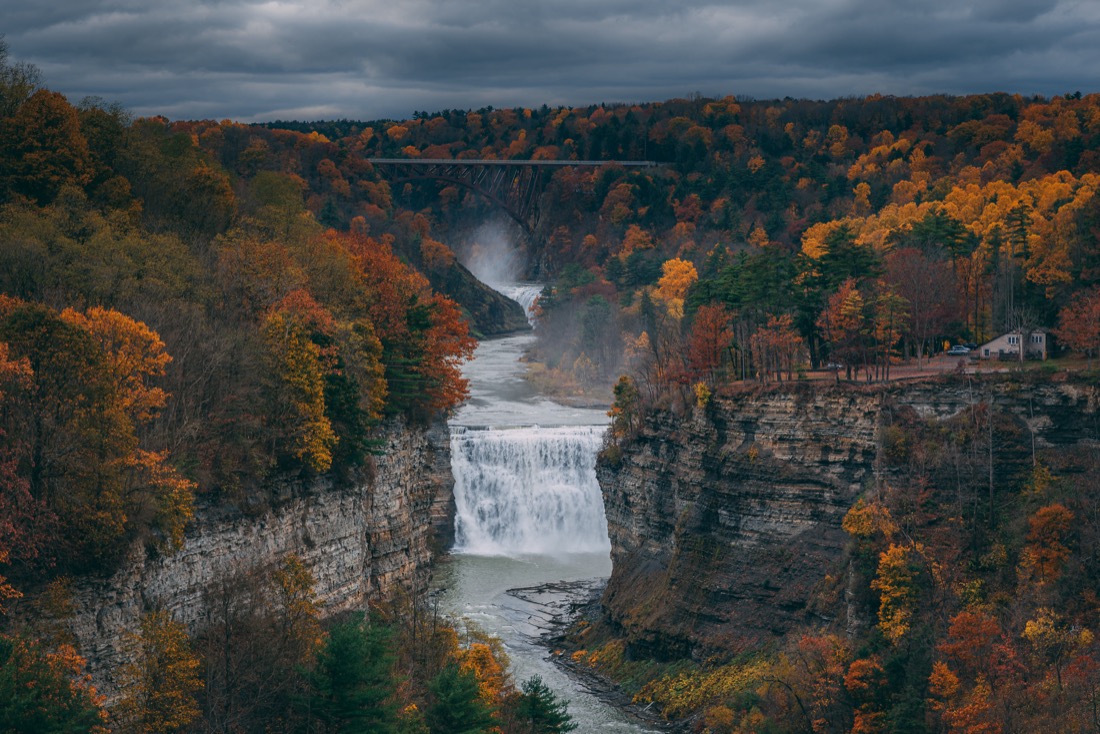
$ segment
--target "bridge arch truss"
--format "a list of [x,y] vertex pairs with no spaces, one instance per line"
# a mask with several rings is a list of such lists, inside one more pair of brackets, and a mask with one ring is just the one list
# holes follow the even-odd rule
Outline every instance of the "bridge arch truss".
[[615,166],[628,167],[654,167],[660,164],[649,161],[512,160],[472,159],[409,159],[373,158],[368,160],[394,183],[432,180],[460,186],[479,194],[499,207],[521,226],[530,237],[534,234],[541,217],[539,200],[550,173],[554,168]]

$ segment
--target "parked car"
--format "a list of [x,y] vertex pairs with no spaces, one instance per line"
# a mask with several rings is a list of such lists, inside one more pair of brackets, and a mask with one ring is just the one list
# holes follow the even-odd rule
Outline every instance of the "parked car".
[[971,350],[967,345],[957,344],[949,348],[945,353],[949,356],[960,356],[969,354]]

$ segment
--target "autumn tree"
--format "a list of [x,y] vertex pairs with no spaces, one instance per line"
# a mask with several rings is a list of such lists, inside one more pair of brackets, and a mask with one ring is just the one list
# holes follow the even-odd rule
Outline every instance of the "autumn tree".
[[1076,294],[1070,303],[1059,314],[1059,325],[1054,333],[1061,342],[1073,351],[1087,355],[1089,370],[1092,366],[1092,359],[1100,350],[1100,286],[1090,290]]
[[956,287],[954,273],[948,263],[931,260],[916,248],[902,248],[892,252],[886,257],[884,278],[908,305],[908,318],[901,326],[909,343],[915,348],[919,367],[924,357],[936,343],[938,336],[944,333],[948,322],[955,312]]
[[318,340],[330,338],[336,327],[332,316],[303,291],[295,291],[266,316],[262,330],[270,361],[279,384],[275,391],[278,403],[273,422],[286,437],[288,453],[316,472],[326,472],[332,465],[333,449],[339,440],[326,413],[325,394],[325,375],[331,368],[332,353],[318,344]]
[[773,376],[778,380],[782,380],[785,372],[788,380],[793,379],[794,366],[798,363],[803,343],[802,339],[794,329],[792,315],[785,314],[778,316],[769,316],[768,322],[754,333],[750,340],[753,357],[760,379],[767,381]]
[[124,696],[115,711],[120,731],[147,734],[186,731],[194,720],[200,716],[200,711],[195,695],[203,686],[199,675],[200,662],[192,647],[184,626],[171,618],[167,612],[155,611],[142,617],[141,630],[132,636],[131,641],[134,650],[133,661],[123,666],[120,674]]
[[[207,727],[219,731],[253,731],[269,729],[291,729],[308,718],[309,699],[329,696],[311,688],[310,671],[315,671],[319,653],[329,641],[320,622],[320,607],[313,588],[313,576],[299,557],[291,556],[283,559],[274,567],[231,568],[216,576],[202,592],[202,619],[194,646],[202,660],[204,686],[198,697]],[[356,638],[349,631],[351,648]]]
[[841,285],[840,289],[829,298],[825,309],[818,318],[817,324],[825,340],[829,344],[833,358],[845,366],[847,379],[851,379],[853,368],[865,363],[866,354],[866,344],[864,339],[866,327],[865,302],[853,279],[848,279]]
[[613,389],[614,398],[612,407],[608,414],[612,419],[612,432],[615,436],[624,437],[632,434],[639,422],[641,409],[639,392],[632,379],[626,375],[622,375]]
[[137,429],[149,420],[163,400],[163,393],[151,383],[168,361],[159,337],[144,325],[110,310],[92,309],[82,315],[72,310],[59,314],[48,308],[0,296],[0,339],[6,340],[13,356],[25,359],[34,377],[26,389],[16,393],[4,418],[10,422],[4,430],[20,425],[17,465],[21,476],[26,478],[32,500],[44,508],[35,520],[52,526],[55,540],[50,549],[62,567],[88,567],[113,559],[134,535],[159,532],[169,536],[169,546],[182,541],[182,528],[190,517],[193,484],[169,465],[166,455],[141,449]]
[[674,258],[663,262],[662,267],[662,275],[654,292],[657,299],[664,303],[670,315],[676,318],[683,317],[684,299],[690,286],[698,280],[698,274],[693,263],[678,258]]
[[1060,573],[1063,565],[1070,555],[1070,550],[1066,545],[1069,534],[1074,524],[1074,514],[1062,504],[1051,504],[1036,511],[1028,520],[1029,530],[1026,537],[1026,544],[1021,554],[1021,568],[1026,575],[1034,577],[1037,582],[1044,583],[1054,581]]
[[278,627],[280,639],[291,652],[291,658],[297,664],[303,664],[312,658],[322,643],[322,632],[320,622],[320,603],[314,588],[314,576],[298,555],[289,554],[282,561],[279,568],[274,572],[276,607],[279,611]]
[[42,734],[67,734],[79,732],[94,734],[107,734],[107,716],[103,703],[84,670],[84,661],[69,645],[52,652],[40,642],[19,636],[0,635],[0,731]]
[[81,131],[77,112],[60,93],[40,89],[24,102],[10,118],[0,121],[0,183],[5,191],[26,196],[42,205],[52,202],[65,186],[84,187],[91,179],[91,161],[87,142]]
[[890,376],[890,368],[895,355],[895,348],[902,336],[910,317],[909,305],[905,298],[901,296],[885,281],[876,281],[871,304],[871,314],[870,331],[875,350],[875,363],[876,377],[888,380]]
[[879,592],[879,627],[890,642],[897,643],[910,631],[916,616],[924,582],[924,565],[919,546],[891,544],[880,556],[876,577],[871,583],[871,587]]
[[[48,512],[36,502],[29,492],[29,483],[25,477],[20,475],[17,460],[19,452],[10,447],[11,440],[0,426],[0,510],[0,569],[12,561],[12,552],[25,559],[35,558],[39,551],[39,545],[45,540],[36,534],[34,518],[41,512]],[[33,374],[27,359],[15,360],[10,359],[8,345],[0,340],[0,416],[7,412],[10,392],[26,390],[32,383]],[[5,601],[18,598],[22,595],[0,573],[0,615],[6,614]]]
[[730,315],[724,306],[719,304],[707,304],[697,310],[693,319],[688,344],[688,362],[693,377],[706,379],[713,382],[721,366],[728,359],[728,351],[731,347],[734,335],[730,325]]

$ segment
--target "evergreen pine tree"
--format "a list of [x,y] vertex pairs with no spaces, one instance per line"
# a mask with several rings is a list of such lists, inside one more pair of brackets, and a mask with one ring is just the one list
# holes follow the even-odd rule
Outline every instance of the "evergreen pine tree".
[[517,718],[529,727],[529,731],[535,734],[561,734],[575,730],[577,725],[569,714],[567,702],[557,697],[543,682],[540,676],[535,675],[522,684],[522,691],[517,708]]
[[396,731],[397,713],[392,697],[395,687],[393,676],[394,655],[389,651],[390,630],[372,619],[368,625],[360,614],[350,620],[337,624],[331,629],[325,646],[319,654],[316,668],[310,676],[313,692],[309,702],[309,713],[344,734],[389,734]]
[[428,685],[432,700],[426,711],[426,717],[432,734],[481,734],[490,730],[495,724],[492,708],[480,698],[477,677],[471,671],[461,671],[457,666],[452,664],[443,669]]

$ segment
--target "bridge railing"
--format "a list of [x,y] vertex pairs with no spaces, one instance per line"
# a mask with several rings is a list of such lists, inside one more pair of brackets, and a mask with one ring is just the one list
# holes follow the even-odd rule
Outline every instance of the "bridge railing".
[[367,158],[373,164],[418,165],[471,165],[494,166],[526,166],[549,167],[598,167],[608,165],[613,165],[625,167],[658,167],[664,164],[654,161],[581,160],[551,160],[479,159],[436,159],[414,158]]

